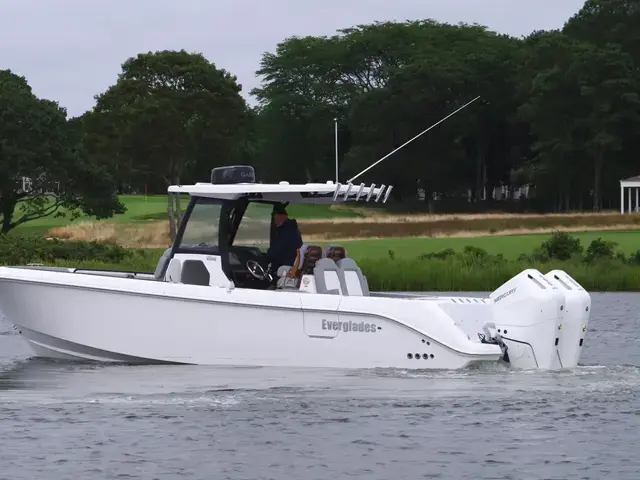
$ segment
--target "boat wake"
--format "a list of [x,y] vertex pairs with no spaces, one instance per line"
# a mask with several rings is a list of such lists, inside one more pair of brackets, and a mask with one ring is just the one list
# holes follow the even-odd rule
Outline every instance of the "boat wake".
[[622,395],[640,390],[640,366],[623,364],[612,366],[591,364],[564,371],[516,370],[504,365],[496,364],[456,371],[424,371],[393,369],[353,370],[336,370],[289,368],[248,368],[185,366],[136,366],[89,364],[33,358],[15,361],[0,367],[0,400],[4,403],[22,403],[51,404],[60,403],[152,405],[174,405],[186,408],[228,408],[243,404],[297,401],[304,399],[345,399],[356,402],[366,400],[424,402],[443,401],[447,399],[503,400],[510,399],[559,399],[567,395],[595,398],[604,394]]

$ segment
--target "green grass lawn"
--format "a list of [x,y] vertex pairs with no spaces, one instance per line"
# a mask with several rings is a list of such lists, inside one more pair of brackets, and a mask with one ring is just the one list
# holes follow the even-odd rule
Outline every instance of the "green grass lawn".
[[[114,216],[107,220],[112,222],[133,223],[138,223],[152,220],[153,214],[164,213],[166,219],[167,201],[167,197],[163,195],[151,195],[147,197],[140,195],[127,195],[121,196],[121,200],[127,208],[127,212],[123,214]],[[83,215],[71,222],[68,216],[58,218],[50,216],[28,222],[11,231],[16,234],[43,234],[50,228],[91,220],[95,218]],[[15,217],[19,217],[21,212],[15,211]]]
[[[532,234],[528,235],[514,235],[459,238],[408,238],[386,239],[356,240],[345,242],[338,242],[347,248],[349,255],[358,258],[380,258],[389,256],[389,250],[393,251],[396,258],[414,258],[424,253],[435,252],[450,248],[461,252],[468,245],[484,249],[491,254],[502,253],[506,258],[515,259],[521,254],[530,253],[543,242],[550,237],[550,234]],[[633,253],[640,249],[640,230],[631,230],[629,231],[599,231],[572,233],[569,234],[580,239],[582,246],[586,249],[591,241],[599,237],[606,241],[613,241],[618,243],[617,249],[627,254]]]
[[[468,245],[481,248],[492,254],[502,253],[506,258],[514,260],[524,253],[531,253],[543,242],[550,237],[550,233],[530,235],[495,236],[460,238],[409,238],[360,240],[344,242],[323,242],[322,245],[333,243],[338,243],[346,248],[350,257],[357,259],[382,259],[389,258],[389,249],[394,252],[395,258],[402,259],[415,258],[422,254],[441,251],[447,248],[452,248],[457,251],[461,251]],[[617,249],[628,255],[633,253],[640,249],[640,230],[632,231],[610,231],[570,233],[574,237],[579,238],[585,250],[590,242],[599,237],[606,241],[613,241],[618,243]],[[155,261],[163,253],[164,249],[146,249],[145,254]]]
[[[166,195],[122,195],[120,198],[128,210],[123,214],[114,216],[105,221],[137,224],[157,220],[167,219],[167,207],[168,203]],[[340,209],[330,208],[330,205],[315,205],[297,204],[289,206],[288,211],[293,218],[304,219],[310,219],[340,217],[357,217],[363,215],[346,209]],[[85,215],[83,215],[71,222],[68,217],[56,217],[51,216],[28,222],[16,228],[13,232],[19,234],[44,234],[51,228],[96,219]],[[182,195],[181,209],[186,208],[189,200],[189,195]],[[19,217],[20,211],[14,216]]]

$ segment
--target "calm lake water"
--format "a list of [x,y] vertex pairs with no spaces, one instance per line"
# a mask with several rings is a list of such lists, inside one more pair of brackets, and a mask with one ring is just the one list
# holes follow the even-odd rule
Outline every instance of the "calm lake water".
[[640,479],[640,294],[592,294],[593,312],[581,366],[572,372],[517,372],[501,366],[456,372],[353,371],[250,368],[81,366],[30,359],[31,351],[6,321],[0,317],[0,479],[217,479],[278,479],[296,480],[358,478],[390,480],[432,478],[469,479]]

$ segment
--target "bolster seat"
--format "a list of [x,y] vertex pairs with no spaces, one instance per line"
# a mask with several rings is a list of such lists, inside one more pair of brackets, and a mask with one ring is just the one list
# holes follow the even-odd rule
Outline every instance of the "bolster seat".
[[343,292],[343,288],[338,267],[336,263],[332,260],[327,258],[321,258],[315,264],[313,273],[316,286],[317,293],[322,294],[326,294],[341,295]]
[[344,295],[355,296],[369,296],[370,294],[368,283],[360,268],[352,258],[343,258],[337,262],[337,266],[340,280],[342,285],[342,291]]

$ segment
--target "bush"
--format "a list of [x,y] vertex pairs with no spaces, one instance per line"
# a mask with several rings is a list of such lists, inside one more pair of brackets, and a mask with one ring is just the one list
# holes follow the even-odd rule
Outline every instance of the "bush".
[[446,259],[457,254],[453,248],[448,248],[439,252],[431,252],[423,254],[418,257],[419,260],[423,260],[436,259],[441,260]]
[[631,254],[627,260],[626,260],[628,264],[633,265],[640,265],[640,250],[637,250],[635,253]]
[[605,241],[600,237],[591,242],[587,249],[585,259],[586,263],[593,263],[599,260],[612,260],[616,254],[615,252],[616,242]]
[[552,234],[551,238],[541,244],[539,251],[535,253],[539,259],[544,259],[543,258],[560,260],[565,261],[570,259],[575,256],[580,256],[583,252],[583,248],[580,243],[579,239],[573,237],[569,234],[565,232],[561,232],[557,231]]
[[133,254],[134,252],[114,244],[97,242],[69,241],[63,241],[56,239],[47,239],[36,236],[0,235],[0,264],[9,265],[24,265],[30,263],[51,263],[59,260],[74,261],[98,261],[108,263],[119,263]]

